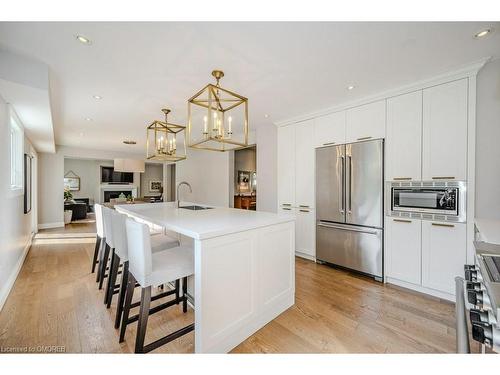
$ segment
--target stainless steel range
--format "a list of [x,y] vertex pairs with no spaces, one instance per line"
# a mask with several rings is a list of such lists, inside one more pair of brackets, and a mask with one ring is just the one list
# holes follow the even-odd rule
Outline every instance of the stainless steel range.
[[[500,353],[500,326],[499,322],[500,316],[500,245],[476,241],[474,243],[476,254],[476,265],[465,265],[465,281],[461,278],[456,278],[456,287],[457,301],[456,305],[457,325],[457,351],[463,353],[470,352],[467,321],[470,321],[473,339],[483,344],[483,348],[488,347],[495,351]],[[466,316],[468,310],[469,320]]]

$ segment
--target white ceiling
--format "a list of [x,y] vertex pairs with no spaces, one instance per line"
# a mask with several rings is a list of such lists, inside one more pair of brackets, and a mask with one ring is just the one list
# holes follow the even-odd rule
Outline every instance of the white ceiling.
[[[46,63],[50,70],[51,102],[57,144],[107,150],[145,152],[145,128],[153,119],[162,119],[161,108],[167,106],[173,110],[170,119],[178,123],[186,123],[187,99],[212,79],[210,73],[215,67],[225,71],[221,86],[248,97],[250,109],[250,126],[262,128],[291,117],[339,104],[440,74],[489,56],[500,57],[500,23],[469,22],[423,23],[163,23],[4,23],[0,24],[0,46]],[[486,27],[493,27],[497,31],[482,39],[474,39],[473,34]],[[77,33],[92,39],[92,46],[84,45],[75,40]],[[135,146],[122,145],[122,139],[134,139],[139,143]],[[356,88],[350,91],[345,88],[352,83]],[[101,95],[103,100],[95,100],[92,95]]]

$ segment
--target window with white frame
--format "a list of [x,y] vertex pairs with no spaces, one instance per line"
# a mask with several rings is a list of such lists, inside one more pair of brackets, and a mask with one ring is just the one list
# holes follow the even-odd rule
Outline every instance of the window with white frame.
[[15,114],[11,108],[10,121],[10,180],[11,190],[22,190],[23,186],[23,152],[24,154],[23,130],[21,125]]

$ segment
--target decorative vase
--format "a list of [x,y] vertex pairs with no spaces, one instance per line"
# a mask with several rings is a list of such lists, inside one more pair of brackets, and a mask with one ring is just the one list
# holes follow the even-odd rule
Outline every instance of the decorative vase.
[[64,213],[64,222],[65,224],[69,224],[71,222],[72,218],[72,211],[70,210],[65,210]]

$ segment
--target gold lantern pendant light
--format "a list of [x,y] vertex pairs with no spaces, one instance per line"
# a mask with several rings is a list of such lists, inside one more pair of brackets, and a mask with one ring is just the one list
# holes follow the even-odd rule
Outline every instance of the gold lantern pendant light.
[[173,124],[168,122],[168,115],[171,111],[168,109],[161,109],[165,116],[165,122],[156,120],[147,127],[147,160],[157,160],[175,162],[186,159],[186,151],[185,126]]
[[188,100],[188,147],[216,151],[226,151],[239,149],[248,147],[248,135],[249,131],[248,120],[248,99],[240,95],[220,87],[220,80],[225,74],[219,70],[214,70],[212,73],[216,80],[216,84],[209,84],[202,89]]

